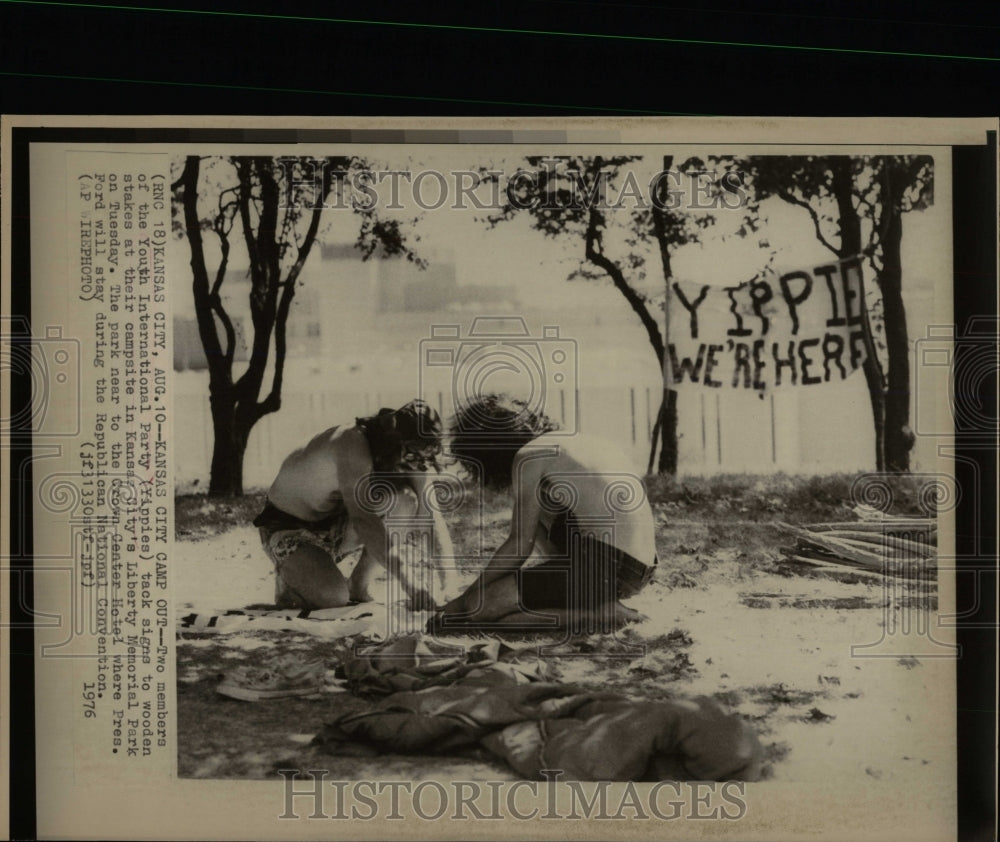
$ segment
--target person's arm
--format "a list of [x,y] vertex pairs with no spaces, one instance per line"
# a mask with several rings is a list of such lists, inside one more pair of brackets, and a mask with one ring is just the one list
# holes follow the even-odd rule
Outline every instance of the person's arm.
[[514,460],[515,495],[510,533],[477,578],[462,595],[445,606],[444,613],[468,611],[470,603],[477,604],[479,592],[491,583],[520,569],[530,556],[535,543],[535,538],[541,515],[541,508],[536,492],[542,474],[538,459],[530,460]]
[[388,575],[399,583],[405,593],[416,605],[427,606],[431,601],[428,595],[413,583],[397,548],[390,544],[388,532],[383,518],[362,503],[365,495],[364,485],[368,480],[371,469],[370,461],[355,453],[348,453],[337,462],[344,502],[358,538],[364,546],[363,556],[359,563],[366,562],[365,555],[387,570]]
[[439,597],[452,592],[453,579],[454,579],[452,567],[455,558],[453,545],[447,525],[440,510],[434,505],[426,506],[427,494],[434,494],[433,486],[436,481],[435,475],[428,473],[413,474],[412,483],[418,499],[418,513],[427,512],[432,519],[436,545],[433,550],[434,554],[433,562],[438,578]]

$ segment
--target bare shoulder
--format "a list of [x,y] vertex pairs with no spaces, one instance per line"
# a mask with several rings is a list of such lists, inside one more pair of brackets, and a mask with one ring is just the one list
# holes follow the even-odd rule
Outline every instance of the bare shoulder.
[[324,445],[336,460],[341,469],[355,473],[366,473],[371,471],[372,461],[366,438],[358,427],[333,427],[322,434]]
[[514,471],[522,476],[529,475],[535,475],[540,476],[546,472],[553,470],[557,470],[561,461],[564,457],[564,451],[561,447],[561,437],[545,434],[538,437],[522,447],[514,457],[513,467]]
[[557,470],[622,470],[624,465],[628,464],[626,456],[614,442],[596,436],[585,434],[566,435],[557,433],[548,433],[536,439],[531,445],[547,450],[552,449],[556,454],[555,460],[548,460],[551,466]]

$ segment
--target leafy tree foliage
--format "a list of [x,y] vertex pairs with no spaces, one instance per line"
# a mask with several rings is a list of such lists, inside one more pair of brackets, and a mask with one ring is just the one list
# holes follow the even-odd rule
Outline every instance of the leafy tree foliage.
[[[208,363],[210,401],[214,438],[209,494],[240,495],[243,491],[243,459],[251,430],[261,418],[280,409],[287,350],[286,337],[287,323],[300,274],[318,238],[323,211],[346,174],[365,167],[357,158],[275,158],[266,156],[202,157],[191,155],[178,165],[179,174],[174,184],[174,231],[187,240],[191,251],[192,287],[199,335]],[[249,260],[250,357],[244,370],[236,372],[237,331],[232,317],[225,307],[221,291],[228,276],[231,249],[235,238],[242,238]],[[357,227],[356,245],[366,259],[375,254],[403,254],[415,261],[397,221],[381,219],[373,209],[356,208],[349,216]],[[206,250],[206,238],[214,239],[219,257],[213,264],[215,249]]]
[[864,368],[871,401],[876,438],[876,469],[898,472],[909,471],[914,436],[909,423],[910,401],[910,350],[902,291],[901,245],[904,213],[926,209],[933,203],[933,160],[927,156],[755,156],[739,159],[712,159],[716,164],[745,173],[752,198],[751,210],[773,195],[804,210],[809,215],[818,241],[839,258],[864,255],[874,272],[876,286],[867,296],[872,342]]
[[[549,237],[570,239],[582,245],[581,265],[569,275],[569,279],[609,279],[628,304],[644,330],[662,371],[665,357],[662,313],[668,298],[664,293],[672,278],[671,255],[678,246],[698,241],[701,231],[715,222],[712,214],[693,214],[674,207],[667,194],[673,185],[664,177],[653,185],[638,183],[629,165],[642,159],[636,156],[597,156],[548,157],[528,156],[525,163],[537,178],[516,180],[502,209],[488,220],[493,225],[509,220],[522,211],[530,214],[532,227]],[[654,431],[649,460],[650,473],[656,464],[658,472],[673,474],[677,471],[677,425],[676,392],[665,387]],[[649,255],[658,255],[663,282],[656,285],[657,293],[650,293],[645,284]],[[673,157],[664,157],[661,173],[671,172]],[[622,243],[621,253],[613,253],[611,239]],[[685,162],[679,172],[686,172],[694,167]]]

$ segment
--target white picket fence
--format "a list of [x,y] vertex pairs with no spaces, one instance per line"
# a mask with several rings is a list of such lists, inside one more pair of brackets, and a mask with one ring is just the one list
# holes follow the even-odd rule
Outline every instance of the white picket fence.
[[[822,392],[791,390],[759,398],[754,394],[702,391],[681,392],[678,401],[679,469],[681,473],[755,472],[823,473],[872,469],[873,437],[864,394],[857,395],[859,383],[849,382]],[[376,412],[382,406],[398,407],[414,397],[413,393],[341,391],[331,389],[284,393],[280,411],[261,420],[251,433],[244,464],[246,488],[265,488],[270,484],[285,456],[321,430]],[[629,455],[632,463],[625,469],[644,473],[661,393],[655,386],[626,385],[550,394],[546,411],[566,426],[615,441]],[[206,488],[213,441],[207,391],[176,394],[173,401],[177,433],[174,452],[177,486],[182,489]],[[447,418],[454,412],[449,395],[439,392],[423,396]]]
[[[336,424],[353,423],[354,418],[372,414],[382,406],[398,407],[413,399],[413,394],[386,392],[359,393],[332,391],[283,394],[281,411],[260,420],[251,433],[244,462],[244,483],[247,488],[267,487],[273,479],[283,459],[294,449],[301,446],[318,432]],[[633,463],[626,468],[639,474],[645,472],[651,436],[660,397],[653,388],[593,389],[578,404],[572,395],[551,396],[548,413],[568,430],[575,428],[613,440],[629,454]],[[178,439],[174,459],[178,487],[185,488],[197,480],[200,488],[207,484],[213,437],[208,395],[182,394],[174,398]],[[454,411],[450,398],[441,392],[425,396],[447,421]],[[584,422],[574,426],[573,417],[579,418]]]

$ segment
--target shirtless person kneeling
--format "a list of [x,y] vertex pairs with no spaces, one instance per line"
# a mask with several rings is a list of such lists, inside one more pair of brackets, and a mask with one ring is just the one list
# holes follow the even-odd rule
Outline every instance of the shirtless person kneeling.
[[[451,454],[488,485],[513,488],[514,500],[510,533],[474,582],[431,620],[432,631],[462,630],[470,627],[517,626],[519,632],[569,628],[572,633],[603,632],[643,617],[618,601],[638,593],[651,579],[657,563],[652,512],[640,479],[622,470],[628,458],[610,442],[582,435],[556,434],[557,425],[544,416],[529,412],[521,402],[488,394],[459,412],[451,428]],[[525,566],[533,551],[544,559],[539,565]]]
[[[372,506],[364,506],[365,487],[374,472],[394,485],[397,499],[392,510],[393,519],[432,515],[440,556],[453,556],[449,534],[439,512],[426,506],[427,486],[435,480],[428,469],[439,470],[435,460],[441,449],[442,424],[438,413],[417,399],[396,410],[384,408],[375,416],[357,419],[356,425],[329,428],[286,458],[268,492],[267,506],[254,521],[276,572],[276,602],[279,607],[326,608],[373,600],[371,584],[382,567],[401,584],[414,610],[429,610],[436,607],[431,592],[414,581],[416,571],[407,570],[395,544],[391,549],[386,524]],[[363,551],[348,581],[338,568],[338,563],[361,544]],[[438,562],[439,594],[447,588],[446,574]]]

